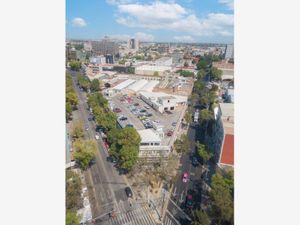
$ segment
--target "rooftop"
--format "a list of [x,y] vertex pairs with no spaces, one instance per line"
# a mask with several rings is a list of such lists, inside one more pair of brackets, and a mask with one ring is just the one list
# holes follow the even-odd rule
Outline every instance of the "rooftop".
[[228,134],[226,134],[224,140],[222,151],[221,150],[220,164],[231,166],[234,166],[234,135]]
[[141,138],[141,142],[161,142],[161,140],[157,134],[155,134],[155,132],[153,130],[149,129],[144,129],[142,130],[137,130],[137,131],[139,134]]

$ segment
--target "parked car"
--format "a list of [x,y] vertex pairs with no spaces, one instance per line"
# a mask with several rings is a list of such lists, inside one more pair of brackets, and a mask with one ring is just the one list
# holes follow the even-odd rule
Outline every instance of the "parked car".
[[175,122],[173,122],[172,125],[173,126],[175,127],[177,123]]
[[150,107],[146,105],[144,106],[146,109],[150,109]]
[[85,130],[88,131],[89,129],[89,127],[87,126],[85,126]]
[[134,103],[134,106],[139,106],[139,103]]
[[196,156],[193,156],[192,161],[192,165],[194,166],[198,166],[199,164],[199,162]]
[[186,172],[184,172],[182,178],[182,182],[187,183],[188,179],[188,173]]
[[170,137],[171,136],[173,135],[173,131],[171,130],[170,130],[165,134]]
[[127,117],[123,116],[122,115],[119,119],[119,120],[124,121],[128,119]]
[[186,200],[186,204],[185,204],[187,208],[191,209],[193,206],[193,199],[192,195],[188,194],[190,195],[187,195]]
[[133,196],[133,194],[131,189],[129,188],[131,187],[126,187],[125,190],[125,192],[128,198],[134,197]]
[[119,108],[114,108],[113,111],[117,113],[120,113],[121,111],[121,109]]
[[140,109],[140,112],[143,113],[148,112],[144,109]]
[[95,135],[95,139],[98,140],[100,139],[100,136],[97,132]]
[[147,113],[146,116],[148,117],[150,117],[154,114],[151,113]]
[[135,127],[131,124],[127,124],[126,127]]

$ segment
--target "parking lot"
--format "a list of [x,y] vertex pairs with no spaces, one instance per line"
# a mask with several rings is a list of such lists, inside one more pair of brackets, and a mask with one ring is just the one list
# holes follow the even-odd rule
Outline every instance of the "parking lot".
[[117,95],[111,98],[111,104],[119,117],[118,120],[122,127],[129,126],[133,126],[138,130],[142,130],[149,126],[148,130],[149,129],[155,129],[150,127],[154,124],[158,124],[163,126],[164,135],[165,134],[161,144],[164,145],[168,145],[169,142],[172,135],[168,136],[167,133],[173,131],[176,125],[179,121],[180,109],[167,113],[162,114],[156,111],[141,99],[135,96],[130,97],[121,95]]

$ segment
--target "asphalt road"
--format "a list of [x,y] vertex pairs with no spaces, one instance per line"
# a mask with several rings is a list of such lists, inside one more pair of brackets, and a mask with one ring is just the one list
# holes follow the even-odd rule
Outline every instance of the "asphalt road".
[[[181,156],[180,163],[181,167],[178,173],[176,181],[174,185],[171,201],[169,203],[167,209],[179,223],[183,225],[190,224],[189,218],[187,218],[191,216],[191,211],[186,206],[186,198],[188,194],[192,195],[193,201],[194,202],[193,209],[200,208],[201,198],[201,183],[203,179],[201,178],[202,174],[202,165],[195,166],[192,165],[192,157],[195,153],[195,149],[196,141],[202,142],[204,138],[203,136],[204,132],[197,124],[192,124],[192,126],[189,126],[187,135],[190,143],[190,147],[186,153]],[[182,176],[185,171],[189,174],[189,178],[187,183],[182,182]]]
[[[101,139],[97,140],[98,145],[98,150],[96,153],[96,163],[91,166],[85,173],[86,178],[89,188],[90,195],[92,196],[90,200],[92,207],[93,217],[99,216],[108,212],[113,208],[118,211],[118,203],[121,201],[127,201],[127,197],[125,193],[124,188],[127,186],[125,181],[123,175],[119,175],[116,169],[112,163],[107,161],[108,152],[107,152]],[[89,111],[87,110],[88,106],[86,102],[86,94],[80,91],[79,87],[76,84],[76,72],[71,72],[73,79],[75,89],[79,99],[78,106],[78,110],[80,117],[83,120],[85,128],[87,125],[89,129],[85,133],[85,138],[90,139],[95,139],[95,130],[96,126],[94,121],[88,121]]]

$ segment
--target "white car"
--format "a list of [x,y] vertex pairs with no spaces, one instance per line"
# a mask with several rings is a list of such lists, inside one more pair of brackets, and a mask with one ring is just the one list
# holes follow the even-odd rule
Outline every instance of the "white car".
[[99,140],[100,138],[100,137],[97,133],[95,136],[96,140]]

